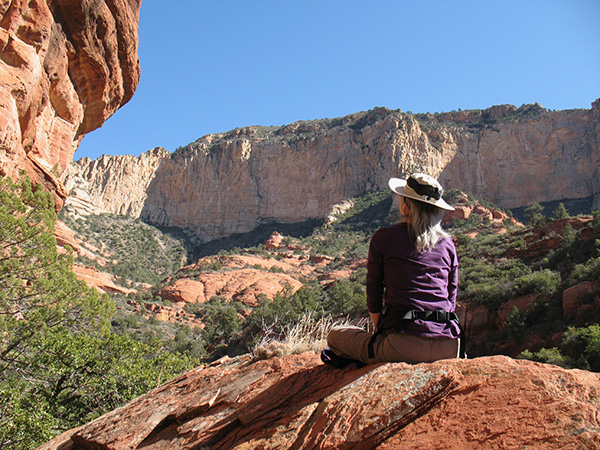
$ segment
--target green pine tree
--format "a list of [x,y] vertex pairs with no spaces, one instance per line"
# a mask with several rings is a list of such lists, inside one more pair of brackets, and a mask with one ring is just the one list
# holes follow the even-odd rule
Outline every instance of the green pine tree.
[[198,363],[193,358],[166,353],[158,343],[142,343],[134,341],[128,336],[120,336],[111,332],[110,321],[115,311],[114,303],[105,295],[101,295],[77,279],[72,269],[73,258],[71,254],[59,254],[53,234],[56,218],[52,197],[25,177],[17,182],[0,176],[0,448],[17,450],[35,448],[63,431],[80,425],[127,402]]

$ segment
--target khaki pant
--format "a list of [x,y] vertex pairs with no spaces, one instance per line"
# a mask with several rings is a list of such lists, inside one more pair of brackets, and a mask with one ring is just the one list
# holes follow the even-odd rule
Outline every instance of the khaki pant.
[[373,345],[374,358],[368,358],[368,345],[373,335],[360,328],[353,326],[336,326],[330,332],[327,339],[329,347],[338,355],[348,358],[355,359],[367,364],[379,362],[401,362],[412,363],[431,362],[442,359],[459,358],[459,339],[447,338],[429,338],[400,333],[395,333],[378,336]]

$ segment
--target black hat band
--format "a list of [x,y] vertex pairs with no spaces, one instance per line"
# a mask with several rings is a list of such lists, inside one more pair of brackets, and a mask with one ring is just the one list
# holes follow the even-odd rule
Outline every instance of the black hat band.
[[434,198],[435,200],[439,200],[442,195],[440,191],[436,186],[424,185],[419,184],[419,182],[411,176],[407,180],[407,185],[413,189],[417,194],[428,197]]

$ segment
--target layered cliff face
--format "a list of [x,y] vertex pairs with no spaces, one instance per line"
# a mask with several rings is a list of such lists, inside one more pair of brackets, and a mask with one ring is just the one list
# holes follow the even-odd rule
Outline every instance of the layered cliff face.
[[33,180],[44,184],[49,191],[54,193],[59,207],[67,194],[63,184],[65,171],[84,135],[97,128],[121,106],[131,98],[137,86],[140,73],[137,51],[137,35],[140,0],[14,0],[0,2],[0,137],[0,175],[16,176],[24,168]]
[[[537,104],[520,113],[527,117],[519,119],[519,110],[491,108],[479,123],[485,125],[476,132],[457,134],[457,155],[444,170],[441,178],[444,184],[483,196],[504,207],[511,208],[526,206],[534,202],[545,202],[562,199],[577,199],[593,197],[592,208],[600,209],[600,100],[595,100],[591,110],[578,110],[546,112]],[[450,114],[441,120],[457,119]]]
[[[134,214],[151,223],[184,229],[199,243],[237,233],[247,232],[264,222],[298,222],[312,218],[325,218],[332,205],[363,192],[386,188],[388,178],[416,171],[424,171],[440,178],[446,189],[458,188],[510,208],[559,199],[596,197],[595,208],[600,207],[600,101],[596,101],[591,110],[547,111],[538,105],[492,107],[483,111],[465,111],[432,115],[413,115],[381,108],[340,118],[296,123],[282,127],[248,127],[217,135],[208,135],[170,155],[155,150],[138,158],[104,157],[98,162],[87,161],[76,166],[72,175],[89,183],[89,204],[109,212]],[[151,157],[156,171],[151,176],[148,161]]]
[[447,133],[435,147],[412,116],[380,110],[342,119],[348,122],[337,124],[333,121],[296,124],[274,130],[251,127],[216,136],[208,136],[175,153],[160,165],[147,193],[148,197],[141,216],[147,222],[189,230],[194,238],[201,242],[233,234],[246,232],[265,222],[299,222],[307,219],[325,217],[333,205],[346,198],[383,187],[389,175],[401,172],[404,167],[427,167],[430,172],[438,175],[456,153],[453,136]]
[[94,160],[83,158],[69,165],[67,169],[66,184],[69,194],[65,204],[66,208],[83,215],[106,212],[139,218],[147,198],[147,192],[150,182],[154,179],[159,165],[171,155],[168,151],[159,147],[137,157],[130,155],[110,157],[106,155]]

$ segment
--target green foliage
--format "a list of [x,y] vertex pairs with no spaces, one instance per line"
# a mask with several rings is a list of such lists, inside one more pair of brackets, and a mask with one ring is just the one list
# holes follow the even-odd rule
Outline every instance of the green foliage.
[[592,226],[595,230],[600,232],[600,210],[598,210],[592,212],[593,219],[592,222]]
[[528,225],[536,227],[543,225],[548,222],[546,218],[542,213],[545,208],[538,203],[534,203],[525,209],[525,215]]
[[570,358],[574,367],[600,372],[600,325],[595,324],[590,326],[580,328],[570,327],[564,334],[561,350]]
[[32,443],[40,444],[58,431],[72,428],[88,422],[163,383],[192,365],[192,361],[164,352],[158,352],[152,347],[132,340],[128,337],[111,334],[106,337],[95,336],[85,333],[74,333],[63,329],[42,339],[39,353],[32,359],[26,371],[28,379],[14,379],[0,382],[0,420],[4,425],[0,431],[0,442],[16,441],[10,448],[31,448]]
[[269,270],[269,272],[274,273],[285,273],[285,270],[283,268],[273,265]]
[[319,318],[322,314],[322,309],[321,305],[325,296],[324,292],[319,285],[306,285],[292,294],[289,290],[276,294],[273,299],[263,299],[259,306],[253,309],[248,319],[248,325],[254,333],[268,326],[274,326],[279,333],[286,325],[297,321],[306,313],[310,311],[316,312]]
[[[111,273],[123,280],[128,280],[139,283],[157,284],[165,277],[174,273],[187,261],[187,252],[183,240],[171,236],[150,225],[144,223],[138,219],[110,214],[91,215],[82,220],[77,220],[66,211],[61,211],[60,218],[77,234],[85,237],[86,242],[102,251],[95,256],[102,258],[107,254],[112,255],[106,265],[102,267],[102,271]],[[93,261],[82,257],[81,260],[92,266],[98,265]]]
[[341,316],[345,315],[351,317],[356,317],[367,314],[366,303],[366,291],[365,284],[353,281],[343,279],[333,283],[331,287],[327,290],[327,299],[324,304],[324,309],[329,313],[335,316]]
[[567,248],[571,246],[575,243],[577,235],[571,224],[567,223],[564,227],[563,229],[562,236],[562,246],[563,248]]
[[596,257],[588,259],[585,263],[575,265],[569,279],[570,284],[575,284],[576,282],[587,281],[592,281],[600,279],[600,257]]
[[374,191],[352,198],[352,206],[345,212],[337,216],[333,222],[315,229],[311,235],[299,240],[301,244],[312,249],[313,253],[348,259],[366,257],[371,236],[379,227],[393,224],[394,211],[390,215],[390,209],[392,202],[392,193],[388,191]]
[[205,342],[217,345],[222,344],[228,344],[237,334],[240,328],[240,316],[238,312],[244,307],[240,302],[228,302],[221,297],[215,296],[207,302],[200,305],[197,314],[202,320],[206,327],[201,331]]
[[568,368],[569,365],[562,354],[558,348],[554,347],[552,348],[543,348],[537,352],[533,353],[528,350],[523,351],[519,356],[520,359],[526,359],[530,360],[549,364],[553,364],[561,367]]
[[595,268],[597,263],[596,259],[600,256],[600,239],[592,241],[579,238],[580,232],[576,232],[569,224],[566,224],[562,234],[561,246],[549,256],[547,267],[564,272],[566,276],[564,277],[576,281],[580,276],[582,280],[587,279],[593,279],[594,273],[597,273]]
[[528,350],[521,353],[520,358],[528,359],[541,362],[553,364],[568,368],[576,368],[600,372],[600,325],[595,324],[587,327],[569,327],[564,334],[560,349],[556,348],[542,348],[539,352],[533,353]]
[[27,356],[39,346],[40,337],[62,326],[77,328],[81,331],[98,330],[106,332],[108,328],[108,318],[114,313],[114,306],[106,296],[100,297],[96,291],[88,289],[85,284],[77,279],[72,271],[72,256],[58,254],[53,233],[56,217],[51,196],[25,178],[16,184],[8,178],[0,178],[0,245],[2,249],[0,260],[0,366],[0,374],[19,369],[27,365]]
[[167,380],[196,363],[189,358],[163,352],[160,347],[133,341],[130,337],[111,333],[109,320],[115,311],[114,304],[107,296],[100,296],[77,279],[72,271],[72,256],[58,254],[53,233],[56,216],[51,196],[25,178],[16,183],[7,178],[0,179],[0,329],[0,447],[8,449],[27,449],[36,447],[61,432],[80,425]]
[[570,217],[570,216],[564,204],[565,203],[560,202],[554,211],[553,214],[553,218],[557,220],[564,219]]
[[467,257],[459,258],[462,267],[459,273],[459,287],[461,300],[476,304],[484,304],[494,307],[498,307],[504,302],[512,298],[529,294],[550,295],[559,288],[561,280],[560,274],[549,269],[544,269],[535,271],[523,262],[516,259],[503,258],[493,263],[489,260],[480,260]]
[[522,335],[523,331],[526,326],[526,318],[524,314],[515,306],[507,316],[505,327],[504,331],[509,339],[515,339]]

